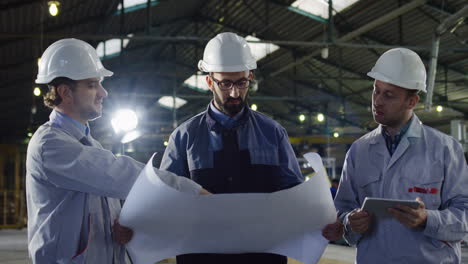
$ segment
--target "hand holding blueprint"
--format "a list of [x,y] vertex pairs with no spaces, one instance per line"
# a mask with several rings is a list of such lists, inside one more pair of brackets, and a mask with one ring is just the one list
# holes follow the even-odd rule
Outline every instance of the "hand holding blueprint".
[[322,255],[328,241],[321,236],[321,230],[325,225],[336,222],[336,214],[322,162],[319,155],[315,153],[307,153],[305,157],[317,173],[310,180],[292,188],[272,193],[197,195],[182,193],[168,186],[156,175],[152,165],[152,157],[144,168],[129,194],[120,215],[119,223],[134,230],[133,239],[127,244],[127,248],[134,263],[143,264],[153,263],[166,258],[189,253],[275,253],[291,257],[305,263],[316,263]]

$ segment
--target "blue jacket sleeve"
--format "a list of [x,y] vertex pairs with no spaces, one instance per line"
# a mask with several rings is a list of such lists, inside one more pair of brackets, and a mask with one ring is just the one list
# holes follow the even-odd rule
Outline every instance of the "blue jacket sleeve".
[[282,189],[292,187],[301,183],[305,180],[300,170],[299,165],[292,147],[289,141],[289,138],[285,129],[283,127],[280,132],[278,152],[279,154],[279,162],[281,173],[281,184]]
[[178,129],[171,134],[168,144],[165,151],[161,162],[160,169],[169,171],[177,175],[186,177],[190,179],[190,174],[188,166],[187,157],[187,152],[185,148],[186,142],[179,131]]

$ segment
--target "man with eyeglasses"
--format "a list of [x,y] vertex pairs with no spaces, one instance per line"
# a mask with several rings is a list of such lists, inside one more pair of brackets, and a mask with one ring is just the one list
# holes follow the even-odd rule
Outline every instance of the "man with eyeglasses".
[[[276,122],[268,117],[249,108],[246,103],[249,87],[253,81],[252,70],[256,69],[256,62],[245,39],[233,33],[221,33],[209,41],[205,49],[203,58],[198,65],[200,71],[207,72],[206,83],[213,94],[213,99],[206,110],[190,119],[178,127],[171,135],[160,168],[191,179],[212,193],[269,193],[292,187],[304,182],[297,160],[290,144],[286,130]],[[281,255],[261,253],[251,253],[249,254],[186,254],[177,257],[177,264],[215,263],[219,264],[232,263],[267,263],[274,264],[287,263],[287,258]],[[341,237],[340,226],[331,226],[323,232],[326,238],[335,240]]]

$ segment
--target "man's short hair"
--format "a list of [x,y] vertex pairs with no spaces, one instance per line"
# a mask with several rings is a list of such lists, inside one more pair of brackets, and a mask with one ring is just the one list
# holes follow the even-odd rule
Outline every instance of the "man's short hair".
[[49,90],[44,97],[44,104],[48,107],[53,109],[53,108],[57,106],[62,102],[62,98],[60,96],[57,92],[57,87],[63,84],[68,86],[73,91],[75,90],[76,84],[77,82],[69,78],[65,77],[58,77],[53,80],[48,84]]
[[417,96],[418,95],[420,91],[419,90],[415,90],[405,89],[407,90],[408,98],[413,96]]

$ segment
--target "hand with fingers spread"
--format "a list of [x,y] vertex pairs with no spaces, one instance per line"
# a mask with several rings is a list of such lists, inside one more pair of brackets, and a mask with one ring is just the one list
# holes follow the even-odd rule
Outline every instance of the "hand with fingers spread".
[[344,227],[342,223],[337,219],[335,223],[331,224],[328,224],[322,231],[322,236],[324,236],[327,240],[332,241],[336,241],[341,239],[344,233]]
[[425,204],[420,197],[415,198],[419,203],[419,207],[416,209],[406,206],[400,205],[396,208],[392,208],[388,209],[389,213],[403,225],[410,228],[425,227],[427,220],[427,212],[425,208]]
[[132,238],[133,234],[133,230],[127,227],[120,225],[118,219],[115,219],[114,221],[114,225],[112,226],[113,236],[114,241],[115,241],[120,244],[123,245],[129,242]]
[[362,234],[366,233],[369,229],[372,219],[371,215],[369,212],[361,210],[362,209],[355,209],[349,214],[348,219],[349,222],[351,227],[351,230],[356,233]]

